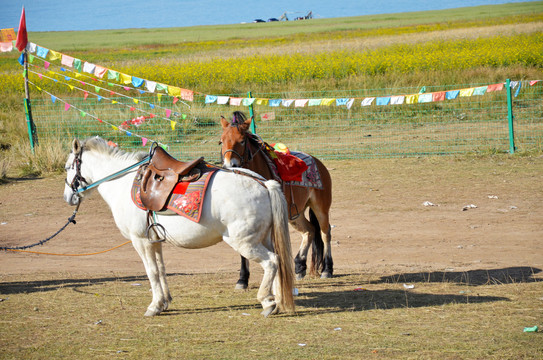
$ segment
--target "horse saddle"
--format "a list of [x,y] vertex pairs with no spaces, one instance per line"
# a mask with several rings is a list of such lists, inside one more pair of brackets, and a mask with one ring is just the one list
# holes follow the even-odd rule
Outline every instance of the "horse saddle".
[[199,179],[202,172],[198,165],[204,163],[203,157],[188,162],[184,162],[177,160],[171,156],[161,147],[157,145],[148,164],[142,165],[138,171],[136,178],[141,180],[140,195],[142,204],[149,210],[156,211],[160,211],[165,210],[169,199],[176,185],[180,182],[192,182]]

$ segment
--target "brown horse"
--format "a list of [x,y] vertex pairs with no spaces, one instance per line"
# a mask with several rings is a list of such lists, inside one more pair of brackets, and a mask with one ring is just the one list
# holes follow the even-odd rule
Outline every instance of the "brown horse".
[[[308,249],[312,244],[312,259],[310,267],[310,274],[316,275],[320,272],[322,278],[333,277],[333,262],[331,252],[331,229],[329,221],[329,212],[332,200],[332,184],[330,174],[324,165],[316,158],[302,154],[313,159],[319,174],[322,186],[318,187],[301,186],[282,181],[278,178],[276,169],[269,157],[270,146],[249,131],[251,119],[247,119],[243,112],[235,111],[231,123],[221,116],[222,131],[221,142],[221,155],[224,168],[242,167],[253,171],[268,179],[275,179],[282,182],[284,192],[289,209],[289,223],[303,236],[300,248],[295,258],[295,270],[297,279],[302,279],[306,274]],[[243,289],[247,288],[249,276],[248,261],[242,257],[240,275],[236,288]],[[309,206],[309,220],[305,215],[305,210]]]

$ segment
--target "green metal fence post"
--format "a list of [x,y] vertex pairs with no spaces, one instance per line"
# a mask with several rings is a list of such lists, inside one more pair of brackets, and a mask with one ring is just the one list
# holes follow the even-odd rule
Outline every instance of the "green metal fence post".
[[30,95],[28,81],[28,54],[25,48],[24,53],[24,74],[25,84],[24,82],[25,90],[24,108],[25,112],[29,139],[32,153],[34,153],[35,147],[38,143],[36,128],[33,120],[32,115],[30,100]]
[[513,124],[514,117],[512,109],[512,99],[511,92],[510,79],[506,79],[506,84],[507,102],[508,114],[509,136],[509,153],[513,154],[515,152],[514,131],[514,122]]
[[[256,134],[256,126],[255,121],[256,121],[254,117],[253,105],[252,104],[249,106],[250,118],[252,119],[250,129],[253,134]],[[247,95],[248,95],[248,98],[252,98],[252,95],[250,91],[249,91]]]

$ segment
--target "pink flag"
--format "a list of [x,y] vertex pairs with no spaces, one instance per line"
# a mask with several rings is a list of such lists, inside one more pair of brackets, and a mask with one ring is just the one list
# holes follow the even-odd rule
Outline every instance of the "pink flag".
[[243,98],[237,98],[231,97],[230,100],[229,104],[233,106],[240,106],[242,99]]
[[61,60],[61,64],[69,67],[73,67],[74,59],[74,58],[67,55],[62,54]]
[[169,118],[171,114],[171,110],[170,109],[166,109],[166,117],[168,117]]
[[48,69],[48,68],[50,65],[50,63],[46,61],[44,61],[44,68],[47,69]]
[[432,93],[432,101],[441,101],[445,100],[445,98],[446,92],[444,91],[440,91],[442,92],[438,92]]
[[107,69],[103,67],[97,65],[95,68],[94,72],[94,76],[95,75],[100,78],[103,78],[107,71]]
[[181,98],[184,100],[189,101],[193,101],[194,95],[193,91],[185,89],[181,89]]
[[69,110],[70,106],[70,104],[66,103],[65,104],[65,108],[64,106],[65,111]]
[[141,138],[142,142],[142,146],[146,146],[148,139],[144,137]]
[[487,92],[498,91],[499,91],[503,90],[504,86],[504,84],[502,83],[497,83],[499,84],[488,85]]

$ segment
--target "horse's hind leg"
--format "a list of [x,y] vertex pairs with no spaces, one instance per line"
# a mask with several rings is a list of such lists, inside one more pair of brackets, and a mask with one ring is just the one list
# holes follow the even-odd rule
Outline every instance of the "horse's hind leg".
[[[167,302],[164,293],[162,285],[161,275],[157,261],[157,252],[160,251],[161,243],[151,243],[147,238],[133,238],[132,243],[142,260],[150,283],[153,296],[152,302],[148,307],[145,316],[152,316],[157,315],[164,310],[164,304]],[[165,271],[162,275],[165,276]]]
[[[278,270],[279,262],[277,256],[265,246],[261,243],[250,246],[240,245],[245,244],[249,242],[241,241],[233,241],[229,238],[225,238],[224,241],[228,243],[232,248],[240,253],[248,261],[250,260],[259,263],[262,267],[264,271],[262,281],[256,298],[261,302],[263,309],[262,313],[265,317],[278,311],[278,303],[273,292],[274,281]],[[267,241],[270,245],[271,249],[271,242]]]
[[331,227],[329,221],[329,214],[328,212],[329,208],[322,209],[321,207],[312,206],[313,213],[316,218],[317,225],[321,229],[317,230],[320,231],[320,237],[322,240],[322,257],[320,266],[322,270],[321,274],[321,278],[331,278],[333,275],[333,263],[331,245]]

